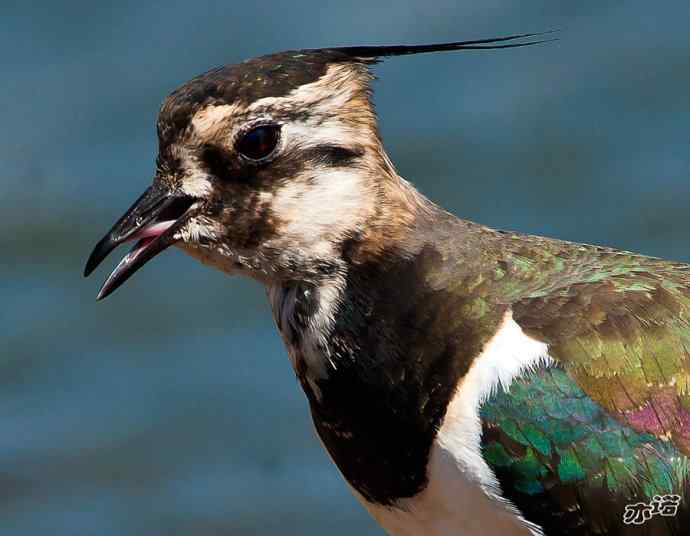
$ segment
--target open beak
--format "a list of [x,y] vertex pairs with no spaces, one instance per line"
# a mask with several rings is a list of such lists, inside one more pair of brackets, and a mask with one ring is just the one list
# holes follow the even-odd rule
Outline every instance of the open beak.
[[149,260],[176,242],[175,233],[196,199],[182,194],[172,193],[154,185],[148,188],[143,194],[126,212],[98,243],[87,260],[83,276],[89,276],[98,265],[120,244],[131,241],[137,241],[131,250],[125,255],[106,280],[97,295],[97,300],[103,299],[114,291]]

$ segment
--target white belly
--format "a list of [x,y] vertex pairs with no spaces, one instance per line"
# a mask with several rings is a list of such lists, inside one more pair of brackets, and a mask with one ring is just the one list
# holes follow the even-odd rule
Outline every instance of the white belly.
[[541,533],[537,530],[532,530],[511,505],[486,493],[478,483],[468,479],[465,473],[437,443],[434,447],[430,462],[430,476],[429,485],[417,496],[403,501],[396,507],[389,508],[371,504],[362,498],[358,497],[377,522],[392,536],[533,536]]
[[528,337],[514,321],[509,311],[499,330],[487,344],[459,385],[447,409],[445,417],[434,442],[427,469],[428,481],[427,487],[415,496],[400,500],[395,507],[384,507],[369,503],[360,496],[360,500],[371,514],[388,533],[394,536],[461,536],[466,535],[495,536],[531,536],[543,534],[540,528],[525,521],[514,506],[500,497],[500,488],[492,471],[481,456],[481,424],[479,414],[480,405],[499,387],[508,388],[513,379],[530,370],[550,363],[546,345]]

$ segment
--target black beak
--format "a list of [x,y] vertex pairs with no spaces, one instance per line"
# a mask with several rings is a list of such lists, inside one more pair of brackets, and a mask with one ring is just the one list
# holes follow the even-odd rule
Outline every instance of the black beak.
[[98,300],[105,298],[120,286],[141,267],[155,256],[177,241],[174,235],[195,199],[182,194],[172,193],[160,187],[151,186],[143,194],[126,212],[103,238],[97,244],[88,259],[84,271],[84,277],[89,276],[93,271],[118,245],[131,240],[137,240],[136,244],[111,273],[101,288],[97,296]]

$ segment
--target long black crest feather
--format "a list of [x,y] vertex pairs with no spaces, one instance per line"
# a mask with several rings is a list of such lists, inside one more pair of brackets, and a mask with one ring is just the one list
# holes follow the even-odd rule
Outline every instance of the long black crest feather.
[[507,43],[513,41],[547,35],[555,32],[555,30],[545,32],[520,34],[493,38],[444,43],[417,45],[362,46],[340,47],[332,49],[356,58],[375,58],[396,56],[443,51],[468,50],[481,50],[524,47],[557,40],[556,38],[532,40],[528,41]]

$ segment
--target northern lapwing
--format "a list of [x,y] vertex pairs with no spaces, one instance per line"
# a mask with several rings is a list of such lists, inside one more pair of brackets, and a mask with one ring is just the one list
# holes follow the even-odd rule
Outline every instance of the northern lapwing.
[[371,100],[371,66],[384,57],[426,52],[522,46],[542,39],[527,35],[433,45],[329,48],[282,52],[211,70],[178,87],[162,104],[158,120],[159,151],[153,183],[96,246],[84,269],[87,276],[118,244],[135,243],[104,283],[98,297],[106,297],[155,255],[172,245],[224,272],[249,276],[265,285],[275,320],[308,401],[318,436],[359,500],[388,533],[399,536],[542,534],[555,535],[690,535],[689,483],[690,427],[690,265],[607,248],[497,230],[458,218],[431,202],[399,175],[384,150]]

